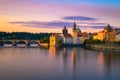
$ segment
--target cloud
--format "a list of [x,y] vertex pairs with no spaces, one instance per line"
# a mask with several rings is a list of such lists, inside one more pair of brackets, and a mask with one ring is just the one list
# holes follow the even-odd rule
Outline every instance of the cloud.
[[106,26],[98,25],[95,25],[91,26],[81,26],[81,28],[87,28],[98,29],[102,29]]
[[91,21],[98,20],[98,19],[90,17],[80,16],[65,16],[67,17],[63,17],[62,19],[67,20],[74,20],[87,21]]
[[106,25],[108,23],[87,23],[90,25]]
[[79,22],[79,24],[84,24],[97,26],[98,25],[102,25],[103,26],[108,24],[106,23],[94,22]]
[[18,24],[22,26],[33,27],[46,28],[61,28],[65,25],[69,27],[72,27],[70,26],[74,23],[71,22],[68,22],[58,21],[44,22],[36,21],[32,21],[24,22],[20,21],[16,21],[14,22],[8,22],[11,24]]
[[[20,21],[16,21],[14,22],[8,22],[11,24],[16,24],[27,27],[32,27],[45,28],[49,28],[47,29],[52,28],[63,28],[64,25],[68,26],[66,27],[68,28],[72,28],[73,22],[57,21],[46,22],[34,21],[26,21],[28,22]],[[80,26],[83,25],[81,24],[86,22],[84,22],[82,22],[76,25],[81,27],[79,28],[88,28],[99,29],[103,29],[104,28],[104,24],[103,26],[104,23],[85,23],[88,25],[84,26]],[[89,25],[90,24],[92,25]]]

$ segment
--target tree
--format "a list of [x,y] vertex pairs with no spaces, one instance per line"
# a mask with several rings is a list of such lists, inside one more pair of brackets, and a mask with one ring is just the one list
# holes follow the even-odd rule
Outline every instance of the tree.
[[102,42],[99,40],[95,40],[87,39],[86,41],[85,39],[85,44],[100,44]]
[[49,37],[45,37],[39,41],[42,43],[49,43]]
[[60,40],[59,38],[57,41],[58,44],[61,44],[62,42],[61,38]]

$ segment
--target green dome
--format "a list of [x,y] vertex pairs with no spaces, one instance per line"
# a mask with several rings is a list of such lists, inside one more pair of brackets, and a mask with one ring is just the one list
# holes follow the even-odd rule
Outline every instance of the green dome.
[[80,28],[78,26],[77,31],[77,32],[81,32]]

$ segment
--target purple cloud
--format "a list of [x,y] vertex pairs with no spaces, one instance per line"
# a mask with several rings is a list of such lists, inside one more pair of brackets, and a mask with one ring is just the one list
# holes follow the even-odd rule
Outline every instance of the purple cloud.
[[81,16],[66,16],[68,17],[64,17],[61,19],[68,20],[74,20],[87,21],[92,21],[97,20],[99,19],[89,17]]
[[102,29],[106,26],[96,25],[94,26],[81,26],[81,28],[89,28],[98,29]]
[[79,22],[79,24],[83,24],[92,25],[103,25],[104,26],[108,24],[106,23],[94,22]]
[[17,21],[13,22],[8,22],[11,24],[19,24],[23,26],[31,27],[35,27],[46,28],[60,28],[64,26],[65,25],[69,27],[71,27],[73,23],[72,22],[68,22],[58,21],[44,22],[36,21],[32,21],[24,22],[20,21]]
[[[22,21],[16,21],[14,22],[8,22],[11,24],[18,24],[22,26],[31,27],[45,28],[63,28],[64,25],[68,26],[66,27],[68,28],[72,28],[73,22],[70,22],[58,21],[45,22],[35,21],[30,21],[26,22]],[[77,25],[81,27],[79,28],[87,28],[100,29],[104,28],[104,25],[100,25],[103,24],[105,23],[90,23],[93,24],[98,24],[96,25],[91,25],[85,26],[81,26],[82,23],[81,21],[81,24],[79,24]],[[84,22],[83,21],[83,23],[84,23]],[[86,22],[86,24],[87,24],[87,23]],[[89,23],[88,22],[88,24],[89,24]]]

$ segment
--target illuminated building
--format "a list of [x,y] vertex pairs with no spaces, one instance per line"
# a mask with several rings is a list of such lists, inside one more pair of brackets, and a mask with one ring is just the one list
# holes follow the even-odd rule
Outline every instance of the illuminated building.
[[50,45],[55,45],[60,42],[58,41],[60,41],[64,44],[73,44],[74,45],[83,44],[85,40],[90,38],[90,34],[89,34],[85,32],[82,33],[79,27],[78,28],[75,22],[74,23],[72,29],[72,36],[69,32],[68,34],[68,30],[65,25],[62,31],[64,33],[58,34],[52,34],[50,37]]

